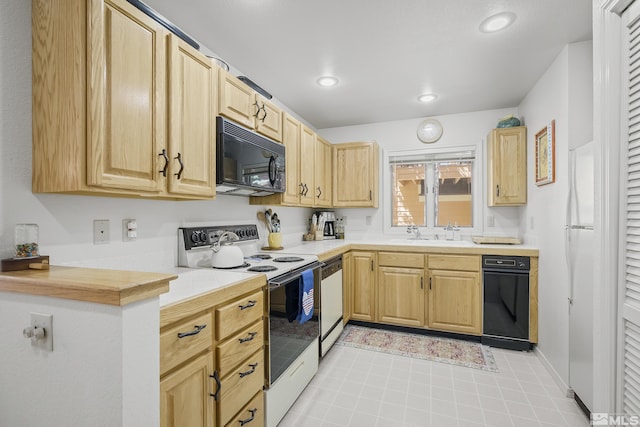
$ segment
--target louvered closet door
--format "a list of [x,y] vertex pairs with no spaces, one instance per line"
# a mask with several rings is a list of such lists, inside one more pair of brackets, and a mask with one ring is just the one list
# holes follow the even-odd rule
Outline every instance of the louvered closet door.
[[623,15],[625,26],[623,33],[623,72],[626,76],[623,87],[627,89],[627,118],[624,135],[628,136],[627,155],[628,159],[626,209],[625,289],[622,304],[622,349],[623,353],[622,380],[622,411],[627,414],[640,414],[640,2],[636,1]]

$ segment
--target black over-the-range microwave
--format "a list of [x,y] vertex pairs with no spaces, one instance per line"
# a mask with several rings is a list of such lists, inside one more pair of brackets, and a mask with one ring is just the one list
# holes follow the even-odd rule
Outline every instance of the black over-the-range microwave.
[[284,146],[222,117],[218,116],[216,120],[216,191],[220,194],[251,196],[263,196],[285,191],[285,150]]

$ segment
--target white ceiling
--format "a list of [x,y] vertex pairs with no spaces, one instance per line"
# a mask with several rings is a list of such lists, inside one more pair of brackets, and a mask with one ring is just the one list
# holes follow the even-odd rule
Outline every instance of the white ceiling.
[[[517,106],[567,43],[591,40],[591,0],[585,0],[263,0],[146,0],[145,2],[213,52],[261,86],[317,129]],[[513,25],[502,32],[489,34],[479,32],[479,25],[486,17],[502,11],[513,11],[517,16]],[[317,77],[331,73],[340,79],[339,85],[330,89],[316,85]],[[429,105],[418,102],[416,97],[425,92],[435,92],[440,97]]]

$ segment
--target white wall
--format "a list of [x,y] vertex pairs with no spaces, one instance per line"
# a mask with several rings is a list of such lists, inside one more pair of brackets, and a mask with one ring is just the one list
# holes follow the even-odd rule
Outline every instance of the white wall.
[[[159,301],[158,297],[121,307],[29,295],[0,292],[0,336],[2,343],[0,354],[0,426],[126,426],[159,425]],[[29,325],[31,312],[53,315],[53,353],[33,346],[22,334],[23,328]]]
[[[416,131],[422,118],[318,130],[321,135],[334,143],[376,140],[382,150],[398,150],[476,145],[480,168],[484,163],[485,140],[491,129],[495,128],[501,118],[509,114],[517,115],[516,107],[467,113],[435,116],[442,123],[444,131],[440,140],[433,144],[426,145],[417,140]],[[375,237],[384,232],[384,221],[390,221],[383,217],[383,204],[390,203],[390,195],[380,192],[380,209],[341,209],[338,214],[346,217],[347,229],[347,238]],[[483,214],[479,226],[483,234],[504,235],[518,235],[522,208],[514,207],[488,208],[485,201],[486,184],[484,176],[480,187],[483,191]],[[383,189],[383,181],[385,177],[382,151],[380,157],[380,189]],[[487,216],[494,216],[495,227],[487,227]]]
[[[180,225],[204,223],[257,223],[257,212],[265,207],[249,205],[247,197],[219,196],[213,201],[193,201],[181,202],[31,193],[31,2],[22,0],[5,0],[0,3],[0,129],[0,258],[13,257],[14,227],[17,223],[38,223],[40,230],[40,253],[51,257],[51,263],[123,269],[150,270],[176,265],[177,229]],[[276,208],[283,225],[284,243],[299,241],[306,230],[310,210],[298,208]],[[93,219],[110,219],[110,245],[93,245]],[[122,220],[126,218],[136,218],[139,226],[137,242],[122,243]]]
[[[568,271],[565,255],[564,227],[566,220],[565,209],[569,190],[568,171],[568,149],[585,143],[592,139],[593,106],[592,87],[592,65],[591,42],[583,42],[566,46],[542,77],[527,95],[519,107],[519,112],[525,120],[528,127],[528,200],[525,213],[527,220],[522,222],[527,240],[536,242],[540,250],[539,267],[539,339],[538,350],[562,387],[567,389],[569,357],[568,340]],[[535,183],[535,133],[547,125],[551,120],[555,120],[555,133],[556,179],[554,183],[537,187]]]

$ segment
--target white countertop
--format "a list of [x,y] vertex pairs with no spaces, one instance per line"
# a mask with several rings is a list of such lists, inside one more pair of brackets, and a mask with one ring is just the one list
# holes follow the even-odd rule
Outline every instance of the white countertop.
[[[406,240],[390,237],[388,238],[355,240],[351,239],[342,240],[302,241],[294,246],[287,247],[280,252],[288,254],[319,255],[336,250],[349,245],[405,246],[418,248],[422,247],[435,248],[473,248],[475,252],[479,250],[490,252],[498,251],[507,253],[513,250],[536,250],[539,248],[529,245],[512,245],[478,244],[468,241],[440,241],[432,240],[422,241]],[[178,278],[170,283],[170,292],[160,295],[160,307],[228,286],[231,286],[262,273],[249,273],[210,269],[197,269],[177,267],[162,272],[178,274]]]
[[178,278],[170,283],[170,289],[168,293],[160,294],[160,307],[215,290],[233,285],[262,273],[253,273],[233,272],[224,270],[187,268],[181,267],[177,267],[169,272],[178,273]]

